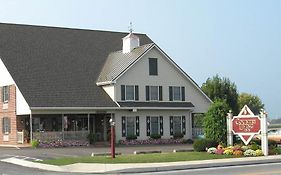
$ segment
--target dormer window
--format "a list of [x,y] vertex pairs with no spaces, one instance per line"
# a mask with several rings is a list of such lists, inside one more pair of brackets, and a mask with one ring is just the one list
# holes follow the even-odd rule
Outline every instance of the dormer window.
[[4,103],[8,103],[9,99],[9,86],[4,86],[2,89],[2,102]]
[[149,75],[156,76],[154,75],[158,75],[158,67],[157,58],[149,58]]
[[124,101],[135,101],[139,100],[139,93],[138,86],[136,85],[121,85],[121,100]]

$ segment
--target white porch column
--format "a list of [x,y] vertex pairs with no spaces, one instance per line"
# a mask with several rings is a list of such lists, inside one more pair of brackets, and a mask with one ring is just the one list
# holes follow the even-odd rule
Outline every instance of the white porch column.
[[227,144],[228,146],[232,146],[233,144],[233,139],[232,126],[232,122],[233,114],[231,110],[230,110],[228,114],[227,112]]
[[30,113],[30,144],[32,142],[33,138],[33,132],[32,129],[33,131],[32,124],[32,110]]
[[63,113],[61,117],[62,121],[62,140],[64,140],[64,131],[65,123],[64,119],[64,115]]
[[263,154],[266,156],[268,155],[268,140],[267,125],[267,116],[265,111],[263,110],[262,109],[260,113],[261,121],[261,145]]
[[90,116],[89,112],[87,116],[88,118],[88,133],[90,133]]

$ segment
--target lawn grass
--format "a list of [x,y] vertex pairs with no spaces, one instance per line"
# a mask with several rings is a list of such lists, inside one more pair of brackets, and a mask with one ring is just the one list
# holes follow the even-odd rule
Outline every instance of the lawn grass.
[[185,161],[200,160],[217,159],[228,158],[232,158],[235,156],[225,155],[221,155],[209,154],[205,152],[180,152],[178,153],[157,153],[151,154],[129,155],[120,155],[113,159],[110,157],[102,156],[90,157],[66,157],[54,159],[44,160],[40,163],[55,165],[65,165],[77,163],[103,163],[107,164],[124,163],[146,163],[167,162]]

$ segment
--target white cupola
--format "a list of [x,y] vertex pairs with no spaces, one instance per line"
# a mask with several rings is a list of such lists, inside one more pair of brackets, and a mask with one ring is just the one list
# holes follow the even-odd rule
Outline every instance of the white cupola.
[[132,31],[133,31],[131,27],[129,31],[131,32],[128,35],[123,38],[123,53],[128,53],[130,52],[135,48],[140,46],[139,37],[133,34]]

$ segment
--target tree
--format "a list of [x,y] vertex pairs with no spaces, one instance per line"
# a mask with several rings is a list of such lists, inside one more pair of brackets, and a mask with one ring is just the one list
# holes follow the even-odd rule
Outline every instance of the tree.
[[240,95],[239,93],[238,101],[238,105],[239,109],[241,109],[246,105],[250,108],[255,115],[258,115],[260,111],[260,110],[264,108],[264,105],[259,97],[255,95],[253,95],[246,93],[241,93]]
[[205,83],[204,82],[201,88],[204,93],[213,101],[218,100],[225,100],[226,102],[232,110],[235,115],[238,114],[238,103],[237,105],[238,97],[237,88],[235,84],[236,83],[231,82],[228,78],[221,78],[217,75],[212,78],[208,78]]
[[227,135],[226,116],[229,110],[229,107],[225,101],[221,100],[216,100],[209,108],[207,113],[205,115],[203,124],[204,128],[204,133],[206,138],[209,139],[216,140],[214,141],[226,143]]

